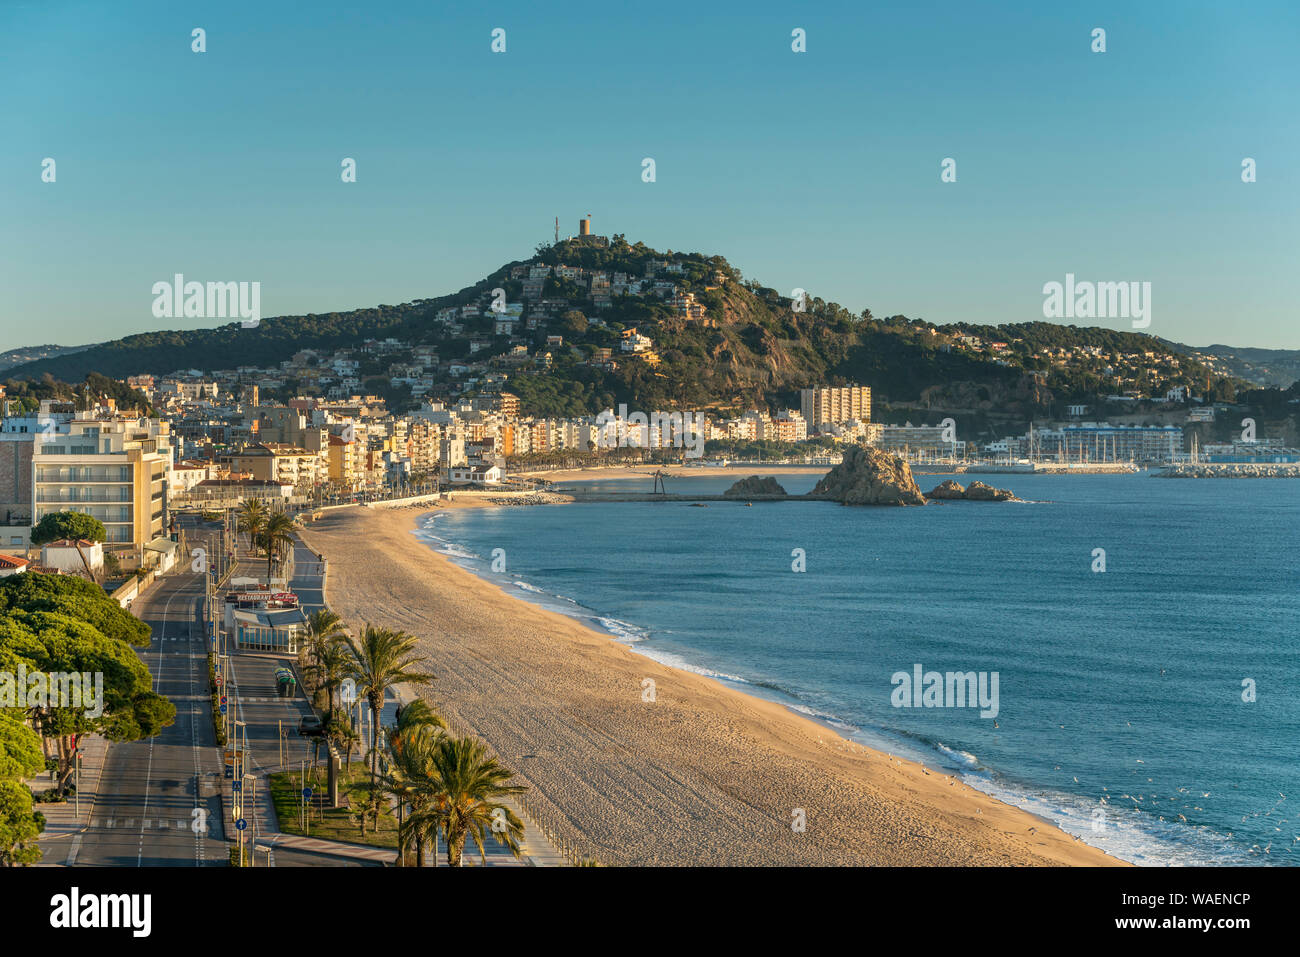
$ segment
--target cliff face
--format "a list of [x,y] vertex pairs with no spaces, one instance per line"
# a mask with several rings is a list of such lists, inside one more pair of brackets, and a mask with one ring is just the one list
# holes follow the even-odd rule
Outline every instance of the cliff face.
[[840,502],[847,505],[924,505],[926,501],[912,476],[909,465],[900,457],[874,448],[850,445],[844,452],[844,460],[818,482],[811,495]]
[[723,493],[725,497],[746,498],[773,496],[786,496],[786,490],[772,477],[749,476],[736,482],[727,491]]

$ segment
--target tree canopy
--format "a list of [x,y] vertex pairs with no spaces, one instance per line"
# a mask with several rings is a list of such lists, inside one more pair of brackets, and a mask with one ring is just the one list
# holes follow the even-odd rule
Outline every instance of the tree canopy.
[[80,539],[95,542],[104,542],[108,538],[105,526],[97,519],[84,513],[69,510],[46,514],[31,532],[31,542],[36,546],[63,539],[75,540]]

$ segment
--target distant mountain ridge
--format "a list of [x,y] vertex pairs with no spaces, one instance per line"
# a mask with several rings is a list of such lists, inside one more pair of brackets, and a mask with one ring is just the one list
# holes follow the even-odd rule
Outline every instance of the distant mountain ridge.
[[1166,340],[1160,340],[1174,350],[1197,359],[1209,368],[1221,374],[1234,376],[1261,387],[1287,388],[1300,379],[1300,350],[1289,350],[1231,346],[1216,344],[1203,347],[1195,347]]
[[50,358],[84,351],[92,348],[94,344],[75,346],[62,346],[54,344],[17,348],[0,353],[0,372],[22,365]]

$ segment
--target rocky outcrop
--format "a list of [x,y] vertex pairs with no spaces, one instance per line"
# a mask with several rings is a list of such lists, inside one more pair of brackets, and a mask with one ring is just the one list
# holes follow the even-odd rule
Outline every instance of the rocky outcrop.
[[1005,501],[1021,501],[1009,490],[995,488],[979,481],[972,482],[969,487],[964,488],[954,480],[947,480],[924,495],[929,500]]
[[965,492],[965,499],[969,501],[1021,501],[1009,490],[996,488],[975,480],[967,488]]
[[959,500],[965,498],[965,488],[957,482],[950,479],[943,482],[929,492],[925,493],[925,498],[929,500]]
[[844,452],[843,461],[818,482],[809,497],[829,499],[848,505],[925,505],[925,499],[912,476],[909,464],[899,456],[873,448],[862,446],[850,446]]
[[786,490],[772,477],[749,476],[734,483],[723,495],[730,498],[746,498],[781,496],[787,496]]

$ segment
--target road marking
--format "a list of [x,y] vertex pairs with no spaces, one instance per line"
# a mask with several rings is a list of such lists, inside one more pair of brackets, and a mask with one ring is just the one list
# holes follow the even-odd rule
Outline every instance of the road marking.
[[65,863],[69,866],[74,865],[77,855],[79,851],[82,839],[81,835],[77,834],[72,839],[68,855]]
[[[148,759],[144,793],[145,797],[143,811],[147,812],[149,803],[152,768],[155,746],[155,738],[151,736],[149,742]],[[180,592],[179,587],[176,592],[169,596],[164,606],[159,638],[159,646],[166,638],[166,630],[170,605]],[[143,855],[144,831],[148,825],[147,819],[141,829],[138,847],[137,866],[143,866]],[[158,660],[158,672],[153,677],[154,687],[161,687],[162,680],[163,661],[160,646]]]

